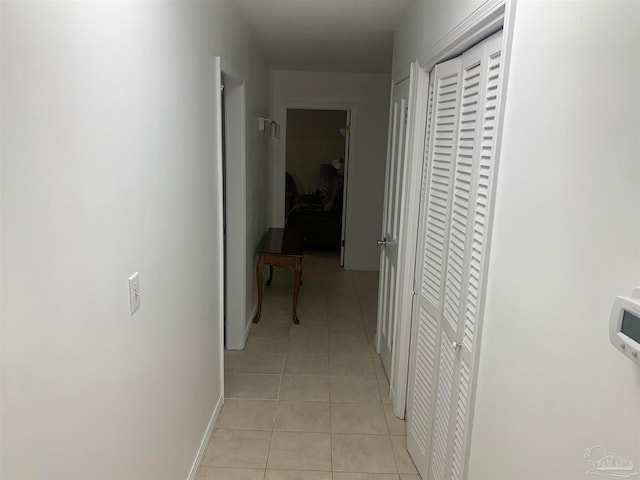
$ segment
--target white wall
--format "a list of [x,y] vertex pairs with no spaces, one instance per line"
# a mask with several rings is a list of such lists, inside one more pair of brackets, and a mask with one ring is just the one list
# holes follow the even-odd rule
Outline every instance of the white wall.
[[[379,265],[379,249],[375,242],[380,237],[383,207],[390,84],[390,76],[386,74],[367,74],[273,71],[272,76],[274,112],[277,122],[285,126],[286,107],[317,108],[322,105],[342,107],[339,109],[355,108],[355,120],[352,114],[352,126],[350,146],[350,161],[347,182],[345,269],[377,270]],[[284,220],[284,181],[286,133],[284,129],[279,140],[274,141],[272,223],[280,226]]]
[[[268,76],[244,26],[228,2],[1,2],[2,195],[1,420],[0,478],[185,479],[222,391],[217,285],[215,191],[212,55],[219,54],[244,73],[248,81],[248,117],[266,113]],[[266,224],[266,210],[258,206],[257,196],[265,192],[266,141],[248,129],[248,179],[256,188],[248,202],[253,237],[259,236]],[[128,311],[127,276],[139,270],[143,305],[132,318]]]
[[393,72],[394,81],[399,73],[408,73],[409,65],[419,57],[420,53],[425,53],[434,44],[444,36],[466,17],[485,2],[481,0],[417,0],[408,12],[394,37]]
[[[590,465],[583,458],[586,448],[600,444],[640,465],[640,370],[608,344],[608,314],[615,295],[626,294],[640,282],[640,134],[640,97],[637,86],[640,82],[640,4],[636,2],[553,2],[519,1],[517,6],[496,209],[469,475],[469,479],[583,479]],[[437,28],[445,33],[472,11],[463,2],[420,2],[408,16],[394,60],[395,73],[432,43],[422,43],[425,33]],[[432,6],[437,16],[420,15]]]

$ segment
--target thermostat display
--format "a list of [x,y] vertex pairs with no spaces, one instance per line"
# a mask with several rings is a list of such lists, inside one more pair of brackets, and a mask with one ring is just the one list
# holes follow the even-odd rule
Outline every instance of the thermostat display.
[[640,317],[637,316],[625,310],[623,314],[622,322],[621,327],[621,333],[625,335],[640,344]]
[[632,293],[631,297],[625,297],[621,296],[616,298],[610,316],[610,340],[613,346],[619,350],[626,356],[640,366],[640,287],[636,287]]

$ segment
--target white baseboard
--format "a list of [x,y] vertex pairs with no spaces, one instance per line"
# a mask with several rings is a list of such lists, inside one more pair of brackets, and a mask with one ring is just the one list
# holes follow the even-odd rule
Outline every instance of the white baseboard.
[[259,305],[255,304],[252,310],[250,315],[246,320],[245,324],[244,341],[245,345],[253,324],[253,317],[254,319],[257,313],[258,306]]
[[212,414],[208,425],[189,473],[187,480],[196,480],[197,475],[202,461],[206,452],[210,438],[213,432],[217,418],[222,408],[224,401],[224,397],[222,393],[218,400],[215,408]]

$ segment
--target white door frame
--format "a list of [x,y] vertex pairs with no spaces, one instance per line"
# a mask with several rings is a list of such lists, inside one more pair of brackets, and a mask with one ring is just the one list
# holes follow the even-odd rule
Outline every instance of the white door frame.
[[[428,74],[436,64],[458,55],[498,30],[503,29],[503,47],[504,63],[503,88],[501,94],[501,104],[504,105],[509,68],[516,0],[488,0],[434,45],[420,55],[418,61],[394,77],[394,85],[411,74],[409,69],[417,69],[414,77],[423,79],[410,87],[409,126],[406,149],[412,154],[407,158],[406,168],[410,169],[404,188],[403,203],[406,214],[401,221],[402,242],[399,246],[400,263],[403,274],[400,278],[397,294],[401,300],[396,321],[392,370],[390,386],[395,416],[403,419],[406,414],[411,323],[413,305],[414,279],[416,255],[419,209],[427,109],[428,83]],[[498,125],[497,138],[496,163],[499,159],[502,121]]]
[[410,333],[413,297],[413,279],[415,264],[419,209],[422,179],[423,159],[426,128],[426,115],[428,99],[429,76],[414,62],[411,67],[408,103],[409,109],[407,123],[408,127],[405,144],[404,182],[402,190],[400,229],[398,251],[398,281],[396,295],[398,299],[395,315],[395,326],[390,384],[390,394],[393,401],[394,413],[399,418],[405,417],[409,359]]
[[[284,227],[285,221],[284,203],[285,193],[286,151],[286,137],[287,133],[286,122],[288,109],[346,111],[350,112],[350,126],[349,141],[352,146],[356,133],[357,105],[348,103],[332,103],[283,101],[276,113],[276,120],[280,125],[280,139],[274,145],[273,189],[272,208],[272,224],[277,227]],[[348,199],[349,167],[350,159],[345,158],[344,171],[343,198],[343,218],[347,218]],[[346,246],[347,238],[347,224],[343,221],[341,234],[344,238]],[[349,148],[349,156],[352,156],[352,148]]]
[[[403,227],[404,205],[408,193],[406,189],[410,158],[406,149],[412,125],[409,120],[411,99],[411,86],[410,79],[404,78],[399,82],[391,85],[387,150],[385,177],[385,189],[383,207],[383,219],[380,240],[385,241],[397,242],[395,273],[390,266],[390,255],[389,248],[394,248],[394,244],[380,248],[380,268],[378,298],[378,314],[377,329],[375,339],[376,351],[380,354],[385,370],[392,378],[396,333],[396,320],[401,302],[396,281],[400,278],[400,247],[403,241],[404,235]],[[407,110],[406,117],[402,101],[396,98],[396,91],[402,83],[409,81],[407,88],[406,106]],[[393,228],[389,224],[395,220],[394,213],[389,209],[395,205],[401,214],[397,233],[392,233]],[[403,145],[396,145],[398,131],[402,132],[399,137],[405,136]],[[404,183],[395,187],[393,185],[399,177]],[[385,363],[387,350],[390,354],[389,364]],[[386,330],[390,322],[393,330],[390,334]],[[388,346],[388,338],[392,337],[391,350]],[[399,101],[400,111],[396,110]],[[393,204],[397,200],[398,205]]]
[[[226,277],[224,283],[226,326],[226,348],[232,350],[242,350],[245,344],[247,317],[246,299],[247,293],[247,256],[246,181],[246,117],[245,82],[243,76],[224,59],[220,59],[221,74],[224,80],[225,118],[225,139],[226,161],[225,167],[226,227],[226,237],[234,240],[226,243],[225,265],[234,267],[226,269]],[[218,138],[222,138],[221,131]],[[222,166],[222,156],[220,162]]]

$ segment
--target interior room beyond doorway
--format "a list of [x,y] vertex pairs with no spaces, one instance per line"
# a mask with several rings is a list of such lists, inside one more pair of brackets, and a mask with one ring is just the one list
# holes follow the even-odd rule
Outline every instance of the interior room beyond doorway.
[[336,251],[340,250],[343,238],[346,177],[346,165],[348,161],[348,110],[287,109],[286,134],[285,218],[287,226],[296,228],[302,231],[305,237],[305,249],[310,250]]

